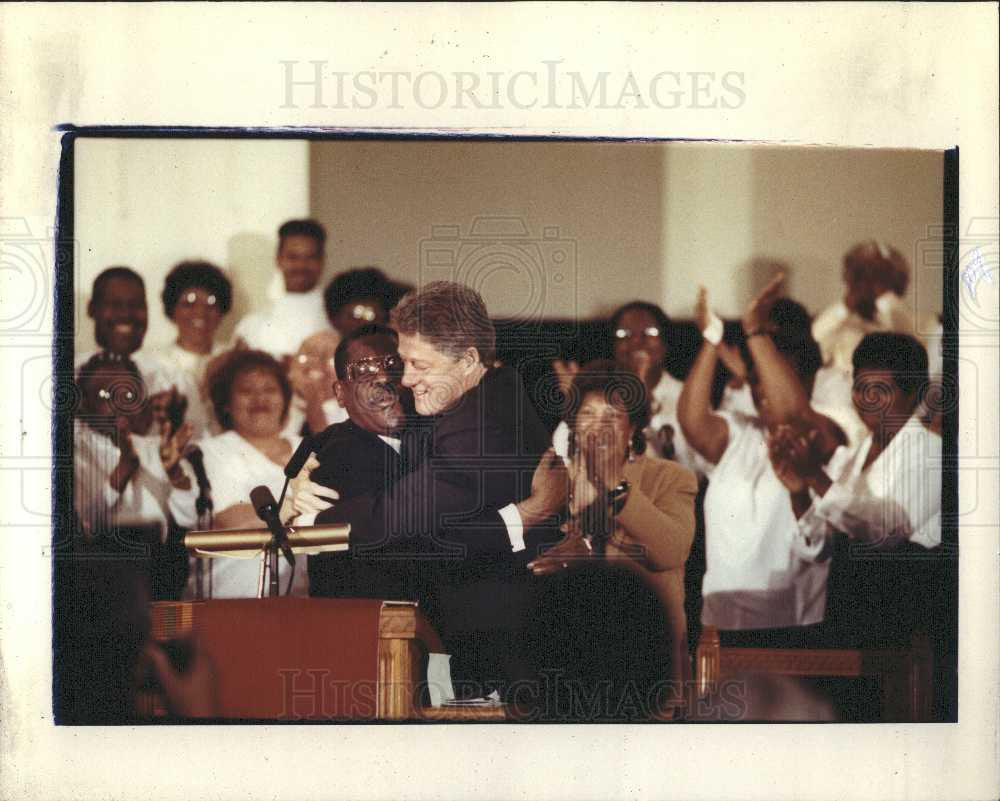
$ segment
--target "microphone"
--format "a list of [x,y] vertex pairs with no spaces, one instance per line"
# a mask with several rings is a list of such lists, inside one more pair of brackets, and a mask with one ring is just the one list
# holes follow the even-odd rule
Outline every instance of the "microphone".
[[186,450],[185,457],[194,470],[199,491],[196,501],[196,512],[200,517],[213,509],[213,503],[211,497],[211,486],[205,470],[202,450],[194,444]]
[[316,443],[313,435],[303,437],[300,444],[287,463],[284,469],[284,473],[287,479],[295,478],[302,468],[309,457],[310,453],[314,452]]
[[286,532],[279,519],[278,512],[278,507],[270,490],[264,484],[254,488],[250,494],[250,500],[258,516],[268,527],[290,566],[295,567],[295,557],[289,545]]

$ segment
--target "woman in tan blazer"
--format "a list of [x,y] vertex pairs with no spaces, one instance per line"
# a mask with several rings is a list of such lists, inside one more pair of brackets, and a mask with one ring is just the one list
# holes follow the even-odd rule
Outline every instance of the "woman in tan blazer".
[[571,482],[569,519],[563,527],[565,538],[528,565],[536,575],[545,575],[592,564],[595,558],[635,573],[656,596],[662,607],[670,666],[664,666],[663,678],[682,683],[687,677],[688,667],[684,591],[684,567],[694,538],[697,483],[694,473],[674,462],[642,455],[644,440],[641,433],[650,416],[647,395],[638,379],[612,362],[599,360],[586,366],[577,374],[569,394],[566,417],[571,433],[569,467]]

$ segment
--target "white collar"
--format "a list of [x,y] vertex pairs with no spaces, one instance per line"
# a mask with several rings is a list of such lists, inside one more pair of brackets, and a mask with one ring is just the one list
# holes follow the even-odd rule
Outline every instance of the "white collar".
[[378,437],[398,454],[400,454],[401,448],[401,438],[391,437],[379,434]]

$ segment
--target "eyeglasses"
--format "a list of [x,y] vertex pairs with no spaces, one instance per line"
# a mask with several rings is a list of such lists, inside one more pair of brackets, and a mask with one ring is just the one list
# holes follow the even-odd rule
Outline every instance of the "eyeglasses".
[[[623,340],[631,338],[635,332],[630,329],[624,328],[619,328],[615,330],[614,335],[616,339]],[[651,338],[656,338],[660,337],[661,333],[660,329],[655,326],[648,326],[641,331],[643,336]]]
[[138,410],[142,404],[144,398],[138,387],[130,386],[126,381],[106,387],[101,387],[96,390],[97,397],[105,401],[117,412],[133,412]]
[[374,322],[377,315],[375,308],[371,306],[362,304],[358,304],[353,307],[351,313],[354,320],[363,320],[367,322]]
[[382,356],[373,356],[365,357],[349,363],[346,367],[347,381],[353,381],[373,378],[383,375],[393,378],[400,376],[403,370],[402,361],[398,355],[390,354]]
[[[196,292],[188,292],[180,298],[180,302],[184,305],[192,306],[196,304],[198,299]],[[209,306],[214,306],[218,303],[217,298],[214,294],[209,294],[205,300],[205,303]]]

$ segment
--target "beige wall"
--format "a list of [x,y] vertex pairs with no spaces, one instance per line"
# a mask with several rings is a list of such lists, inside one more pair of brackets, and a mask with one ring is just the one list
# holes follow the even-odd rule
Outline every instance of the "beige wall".
[[634,298],[654,300],[676,316],[689,316],[697,285],[705,284],[719,313],[735,316],[767,275],[754,260],[770,259],[788,262],[791,294],[815,312],[840,294],[840,257],[857,240],[877,235],[908,253],[916,274],[908,297],[921,314],[941,308],[940,271],[918,263],[921,237],[941,220],[942,161],[939,153],[759,147],[713,144],[540,143],[409,141],[324,141],[83,139],[76,145],[76,217],[79,260],[77,298],[81,311],[78,350],[93,347],[92,326],[82,313],[94,275],[112,263],[130,264],[146,276],[150,307],[149,346],[169,341],[173,334],[158,298],[167,269],[182,258],[205,257],[230,270],[237,288],[236,303],[221,333],[226,336],[246,309],[265,302],[265,288],[272,275],[276,226],[286,218],[313,213],[331,232],[327,276],[353,265],[377,264],[396,277],[416,284],[439,277],[457,277],[480,288],[495,316],[594,317]]
[[84,312],[94,276],[111,264],[130,265],[145,277],[149,310],[149,327],[144,347],[170,342],[176,330],[165,317],[159,297],[166,273],[178,261],[191,258],[205,258],[228,270],[235,289],[234,307],[224,323],[219,336],[227,339],[239,318],[251,305],[264,302],[264,291],[273,273],[277,226],[285,219],[308,214],[308,144],[300,141],[125,139],[80,139],[75,146],[75,217],[79,259],[76,295],[80,329],[76,344],[77,352],[93,348],[93,327]]
[[[842,255],[853,243],[876,237],[900,250],[911,264],[911,284],[906,298],[919,317],[941,311],[943,276],[940,267],[927,264],[925,243],[935,227],[940,231],[943,211],[943,154],[936,152],[802,148],[795,149],[760,148],[753,151],[751,179],[754,209],[753,252],[757,257],[782,259],[790,265],[790,292],[814,312],[825,306],[831,296],[840,296]],[[745,286],[754,273],[745,273]]]
[[[663,150],[655,145],[628,146],[581,143],[432,142],[340,142],[317,142],[311,146],[312,210],[331,231],[330,263],[337,269],[372,263],[411,283],[455,276],[480,288],[493,315],[542,314],[549,317],[587,316],[635,296],[659,296],[662,284],[660,200]],[[470,231],[477,217],[479,235]]]
[[[411,283],[454,274],[479,286],[496,316],[541,310],[553,317],[600,315],[635,297],[658,301],[670,314],[689,317],[698,284],[705,284],[720,314],[736,316],[770,272],[758,262],[774,260],[788,263],[790,293],[815,313],[841,294],[840,263],[843,252],[860,239],[878,236],[909,254],[916,276],[909,296],[921,313],[941,308],[940,271],[920,266],[914,256],[927,229],[941,223],[942,160],[939,153],[774,147],[719,144],[396,142],[316,142],[310,146],[311,210],[333,233],[332,265],[336,269],[373,262]],[[542,281],[537,262],[486,237],[478,247],[468,232],[475,218],[491,215],[519,218],[536,240],[549,225],[577,249],[572,287]],[[434,226],[453,226],[440,249],[431,233]],[[452,264],[435,268],[427,262],[432,249]]]

